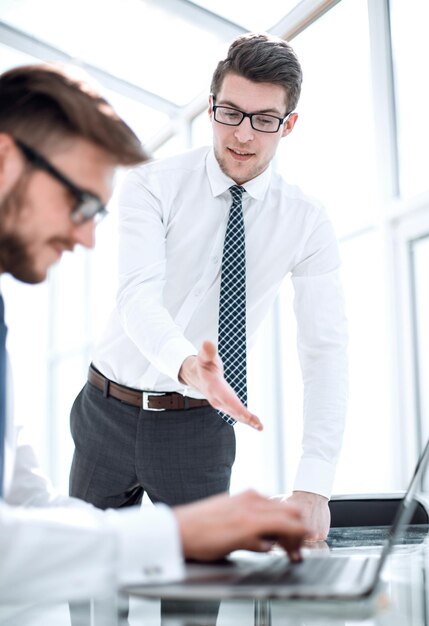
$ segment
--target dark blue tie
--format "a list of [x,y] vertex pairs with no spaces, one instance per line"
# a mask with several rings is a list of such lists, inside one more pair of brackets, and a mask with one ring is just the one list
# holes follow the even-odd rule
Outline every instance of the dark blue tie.
[[6,412],[6,339],[7,329],[4,320],[4,302],[0,293],[0,498],[3,494],[3,481],[4,459],[4,446],[5,434]]
[[[246,268],[245,231],[242,207],[242,195],[245,189],[237,184],[229,188],[232,198],[232,202],[225,236],[222,263],[219,312],[218,341],[218,347],[219,355],[223,363],[225,380],[230,384],[243,404],[247,405],[246,330]],[[231,425],[235,424],[235,420],[219,410],[221,417]]]

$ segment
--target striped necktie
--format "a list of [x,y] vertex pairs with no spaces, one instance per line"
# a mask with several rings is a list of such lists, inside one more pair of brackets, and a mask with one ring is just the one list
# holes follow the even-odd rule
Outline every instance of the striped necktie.
[[2,497],[3,491],[4,450],[5,429],[6,415],[6,337],[7,329],[4,320],[4,301],[0,293],[0,497]]
[[[247,405],[246,337],[246,272],[245,231],[242,207],[242,195],[245,189],[237,184],[229,188],[232,198],[232,202],[225,236],[222,262],[219,313],[218,340],[218,347],[219,355],[223,363],[225,380],[230,384],[243,404]],[[234,426],[235,420],[223,412],[219,411],[220,416],[228,423]]]

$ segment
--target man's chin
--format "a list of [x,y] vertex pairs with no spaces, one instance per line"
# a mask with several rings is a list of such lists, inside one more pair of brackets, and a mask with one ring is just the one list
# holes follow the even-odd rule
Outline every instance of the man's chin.
[[261,173],[253,163],[237,161],[232,158],[228,153],[226,157],[221,159],[216,156],[219,165],[224,174],[231,178],[235,183],[240,185],[245,183],[259,175]]
[[220,167],[224,174],[230,178],[237,184],[242,184],[250,179],[247,168],[241,167],[234,163],[230,164],[224,161],[223,163],[219,163]]
[[17,264],[8,271],[14,278],[22,282],[29,284],[38,284],[44,281],[47,277],[48,272],[47,268],[37,268],[33,263],[29,262],[22,262],[19,264]]
[[3,272],[12,276],[16,279],[25,283],[32,284],[37,284],[46,280],[49,265],[54,259],[43,258],[39,255],[38,257],[30,252],[28,248],[18,237],[9,235],[0,237],[0,266]]
[[15,279],[28,284],[37,284],[41,283],[45,280],[47,276],[47,271],[43,274],[32,271],[33,272],[21,273],[12,273]]

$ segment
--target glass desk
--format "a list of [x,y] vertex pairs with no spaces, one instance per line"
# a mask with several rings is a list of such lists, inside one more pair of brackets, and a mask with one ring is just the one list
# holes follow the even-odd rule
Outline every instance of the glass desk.
[[[162,615],[160,599],[145,597],[144,588],[90,601],[86,599],[69,607],[67,603],[46,603],[35,606],[8,606],[0,603],[0,626],[161,626],[279,626],[345,626],[351,624],[358,626],[429,626],[429,547],[426,537],[429,528],[425,526],[411,527],[403,544],[397,546],[386,564],[379,592],[369,599],[350,602],[343,601],[263,600],[175,601],[163,602]],[[374,555],[379,552],[386,533],[386,528],[356,528],[332,529],[326,544],[317,546],[312,550],[332,550],[340,554]]]

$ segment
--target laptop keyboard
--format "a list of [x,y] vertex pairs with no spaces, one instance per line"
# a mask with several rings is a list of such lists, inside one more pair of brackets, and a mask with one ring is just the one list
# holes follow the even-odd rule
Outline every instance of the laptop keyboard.
[[297,585],[303,584],[308,585],[328,585],[332,582],[336,581],[340,577],[343,570],[347,565],[349,559],[330,557],[326,558],[311,557],[299,563],[290,563],[285,558],[281,558],[251,572],[244,574],[240,578],[237,584],[256,585],[278,584]]

